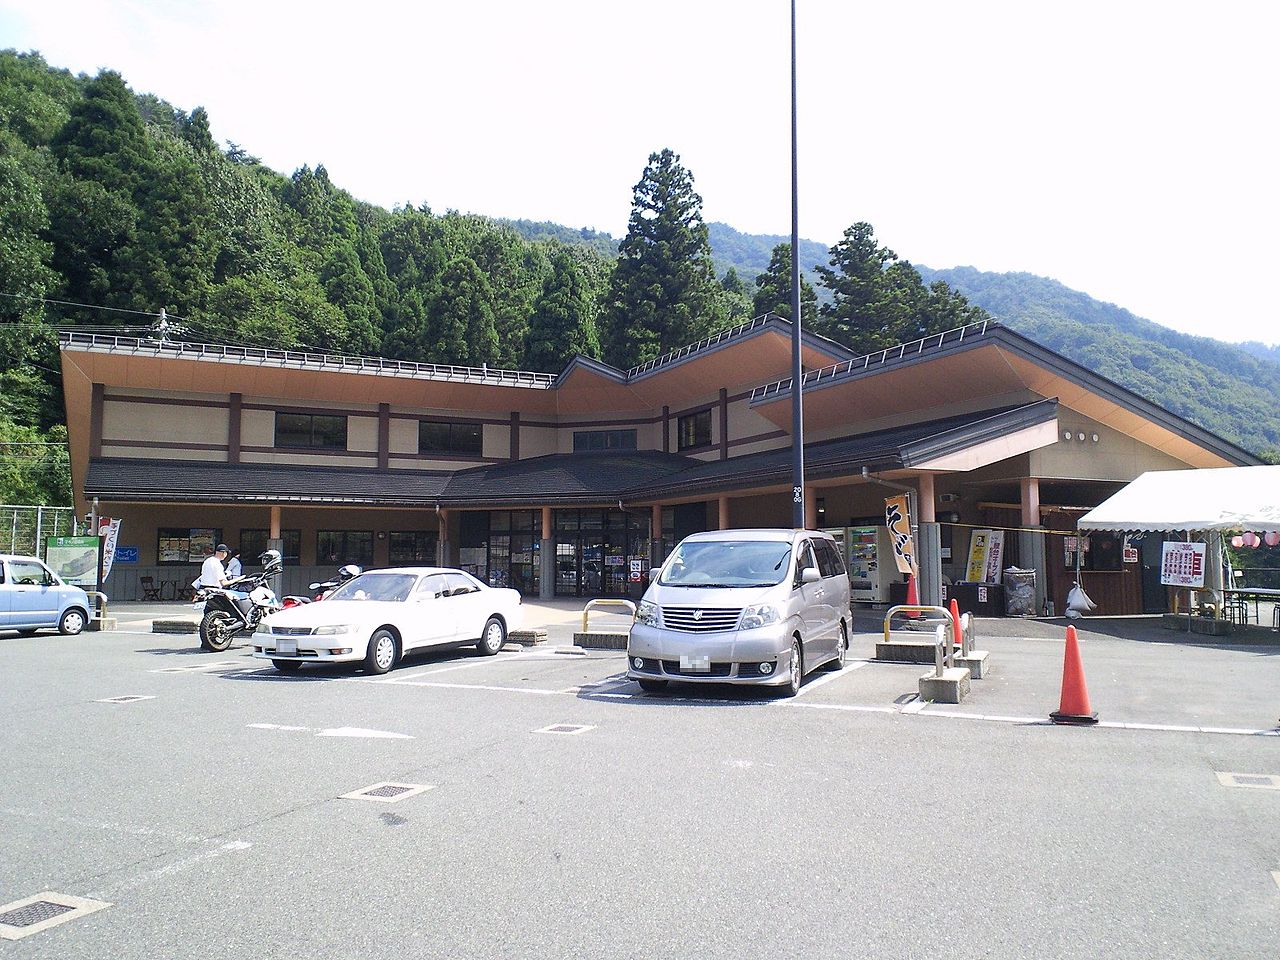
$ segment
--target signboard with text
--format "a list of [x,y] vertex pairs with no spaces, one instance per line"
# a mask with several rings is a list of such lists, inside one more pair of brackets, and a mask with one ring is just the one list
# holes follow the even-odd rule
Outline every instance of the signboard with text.
[[1161,584],[1172,586],[1190,588],[1200,588],[1204,587],[1206,544],[1202,543],[1172,542],[1167,541],[1162,544]]

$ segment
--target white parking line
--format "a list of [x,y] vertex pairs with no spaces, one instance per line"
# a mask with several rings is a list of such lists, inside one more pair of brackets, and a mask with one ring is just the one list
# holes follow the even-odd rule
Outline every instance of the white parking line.
[[502,657],[496,661],[486,658],[480,658],[439,668],[430,669],[415,673],[379,678],[369,682],[399,682],[461,670],[488,665],[495,662],[506,662],[525,661],[545,659],[557,659],[553,654],[517,654]]
[[[856,670],[867,666],[868,661],[861,660],[854,662],[847,663],[845,667],[838,671],[833,671],[805,683],[797,696],[803,696],[828,683],[846,676]],[[786,701],[779,700],[773,702],[781,704]]]
[[382,682],[391,684],[432,688],[510,692],[527,693],[545,695],[553,695],[560,694],[559,690],[548,689],[474,684],[463,684],[439,682],[403,680],[386,681]]

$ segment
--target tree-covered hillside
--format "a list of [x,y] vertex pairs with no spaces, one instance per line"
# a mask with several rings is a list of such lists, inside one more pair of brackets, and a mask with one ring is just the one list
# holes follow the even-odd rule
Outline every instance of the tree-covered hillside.
[[1180,333],[1139,317],[1118,306],[1097,301],[1054,280],[1024,273],[988,273],[967,266],[946,270],[919,269],[924,278],[942,280],[1012,328],[1207,429],[1258,453],[1280,451],[1280,364],[1228,343]]

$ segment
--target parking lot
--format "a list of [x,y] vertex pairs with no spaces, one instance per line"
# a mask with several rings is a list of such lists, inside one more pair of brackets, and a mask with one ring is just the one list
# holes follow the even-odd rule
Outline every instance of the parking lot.
[[[914,695],[923,666],[874,662],[873,622],[860,622],[845,670],[812,674],[794,701],[736,687],[675,685],[656,697],[625,680],[623,654],[572,649],[575,609],[529,604],[549,642],[483,659],[469,649],[412,657],[383,678],[335,667],[280,674],[238,645],[221,655],[200,651],[195,638],[148,633],[152,609],[122,607],[116,633],[0,639],[0,717],[7,731],[0,774],[0,905],[52,891],[111,904],[0,947],[0,954],[27,957],[650,957],[654,956],[1273,957],[1280,955],[1280,788],[1280,681],[1280,646],[1189,645],[1144,623],[1083,631],[1083,655],[1098,728],[1049,726],[1061,676],[1062,630],[1050,625],[990,625],[991,673],[961,706],[923,704]],[[374,786],[377,799],[345,797]]]

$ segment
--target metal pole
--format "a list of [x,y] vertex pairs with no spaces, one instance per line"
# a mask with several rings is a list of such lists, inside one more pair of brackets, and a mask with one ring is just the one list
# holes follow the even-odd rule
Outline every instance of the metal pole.
[[43,506],[37,506],[35,546],[35,556],[43,558],[41,551],[43,527]]
[[791,161],[792,173],[791,290],[792,354],[792,421],[793,527],[800,529],[805,528],[803,406],[802,388],[803,373],[801,361],[802,326],[800,292],[798,201],[796,43],[796,0],[791,1]]

